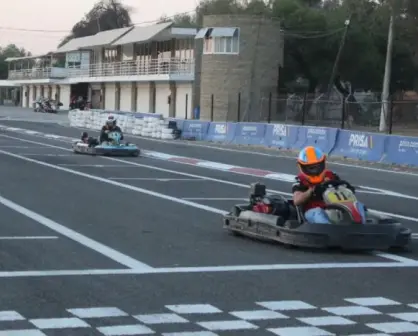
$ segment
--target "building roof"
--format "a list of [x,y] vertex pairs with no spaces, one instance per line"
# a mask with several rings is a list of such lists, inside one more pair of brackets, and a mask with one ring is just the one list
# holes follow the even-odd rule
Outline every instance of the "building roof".
[[16,84],[10,81],[6,80],[0,80],[0,87],[12,87],[17,86]]
[[59,48],[56,52],[58,53],[74,51],[82,49],[87,49],[102,46],[109,45],[135,28],[132,26],[128,27],[110,30],[105,31],[97,33],[97,34],[80,38],[76,38],[71,40],[67,43]]
[[173,25],[173,22],[166,22],[164,23],[157,24],[146,26],[140,27],[136,27],[129,32],[125,35],[111,44],[114,46],[135,43],[146,42],[152,39],[165,30]]
[[47,54],[37,55],[28,56],[20,57],[10,57],[5,59],[5,62],[9,62],[21,60],[27,60],[41,58],[46,57],[51,55],[53,53],[45,53]]

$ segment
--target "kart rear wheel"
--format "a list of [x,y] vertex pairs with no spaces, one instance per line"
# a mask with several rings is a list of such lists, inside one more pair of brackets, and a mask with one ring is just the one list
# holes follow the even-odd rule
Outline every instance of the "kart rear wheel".
[[134,157],[138,157],[140,153],[138,149],[137,151],[135,151],[131,154],[133,158]]

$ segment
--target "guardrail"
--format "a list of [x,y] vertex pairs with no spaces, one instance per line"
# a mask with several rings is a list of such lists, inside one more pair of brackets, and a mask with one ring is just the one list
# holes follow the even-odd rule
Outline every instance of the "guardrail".
[[[164,122],[176,121],[177,128],[181,130],[181,139],[214,142],[241,145],[253,145],[269,147],[286,150],[299,150],[306,146],[311,145],[317,146],[329,155],[373,162],[404,165],[418,166],[418,137],[386,135],[376,133],[351,131],[334,128],[287,125],[283,124],[248,123],[214,122],[194,120],[168,119]],[[162,119],[162,115],[138,113],[129,113],[99,110],[88,111],[70,111],[69,116],[71,125],[89,128],[94,128],[91,123],[92,115],[101,115],[100,121],[109,114],[118,114],[123,116],[121,127],[126,129],[126,133],[140,134],[136,126],[142,124],[136,120],[151,118]],[[153,137],[161,138],[159,135]]]

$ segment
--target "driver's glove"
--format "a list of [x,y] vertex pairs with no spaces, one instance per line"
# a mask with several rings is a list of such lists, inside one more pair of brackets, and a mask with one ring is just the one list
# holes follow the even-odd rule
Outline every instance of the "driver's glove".
[[344,183],[343,185],[347,188],[350,189],[354,194],[355,192],[355,187],[348,183]]
[[313,192],[313,194],[318,195],[322,195],[322,194],[324,190],[324,188],[322,184],[318,184],[320,185],[315,185],[313,189],[314,189]]

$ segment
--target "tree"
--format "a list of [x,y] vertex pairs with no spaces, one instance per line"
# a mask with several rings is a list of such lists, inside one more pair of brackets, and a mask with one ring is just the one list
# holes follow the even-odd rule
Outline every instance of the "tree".
[[23,48],[18,48],[15,44],[11,44],[3,48],[0,47],[0,79],[7,79],[8,77],[8,64],[5,60],[10,57],[20,57],[31,56],[30,52],[28,52]]
[[336,77],[350,82],[354,88],[380,91],[383,77],[390,9],[396,9],[396,36],[394,46],[392,83],[394,87],[401,85],[412,89],[418,71],[418,47],[415,42],[418,37],[418,1],[414,0],[285,0],[202,0],[196,8],[197,17],[184,15],[173,20],[182,23],[201,23],[202,15],[217,14],[246,14],[261,15],[280,19],[285,32],[285,63],[280,75],[282,83],[293,83],[298,77],[308,80],[310,93],[322,86],[327,87],[342,38],[346,20],[351,16],[351,22]]
[[99,0],[93,7],[85,16],[85,17],[73,26],[70,34],[63,39],[59,45],[59,47],[63,45],[72,39],[82,37],[93,35],[101,31],[104,31],[131,26],[132,22],[130,16],[132,8],[124,5],[118,0]]

